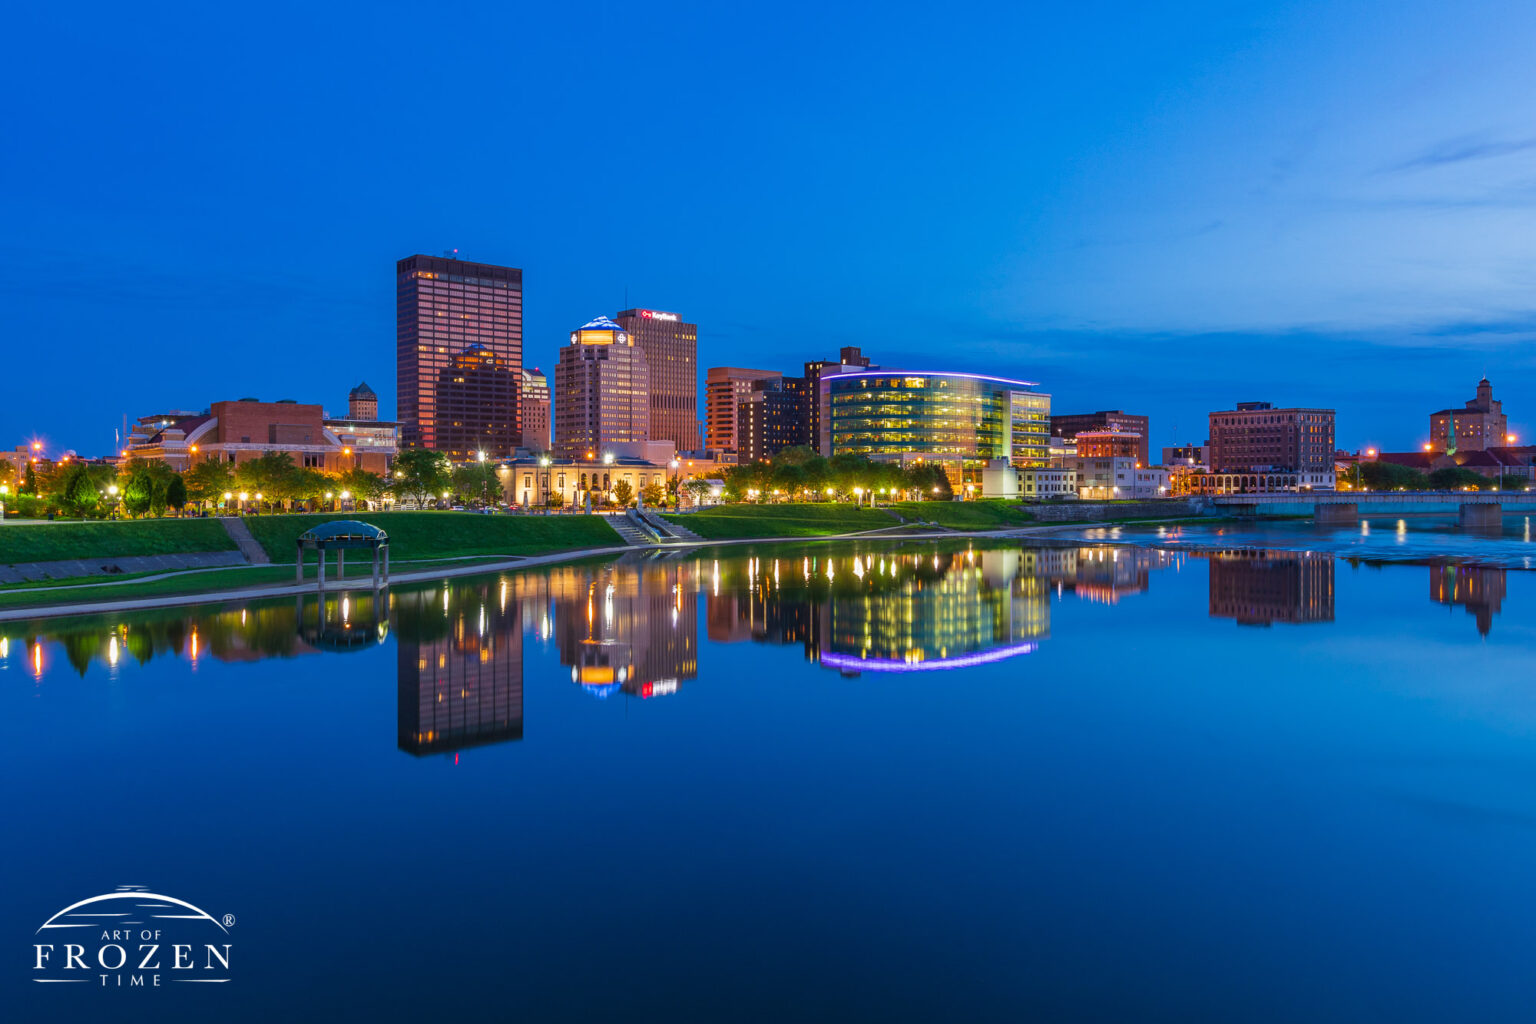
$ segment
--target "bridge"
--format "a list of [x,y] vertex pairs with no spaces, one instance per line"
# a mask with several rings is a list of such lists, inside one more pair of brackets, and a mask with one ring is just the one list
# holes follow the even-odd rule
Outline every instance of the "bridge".
[[1505,515],[1536,514],[1536,491],[1506,491],[1467,492],[1308,492],[1222,495],[1206,498],[1210,508],[1223,514],[1286,517],[1307,516],[1324,525],[1348,525],[1358,522],[1362,516],[1457,515],[1461,525],[1474,528],[1497,528]]

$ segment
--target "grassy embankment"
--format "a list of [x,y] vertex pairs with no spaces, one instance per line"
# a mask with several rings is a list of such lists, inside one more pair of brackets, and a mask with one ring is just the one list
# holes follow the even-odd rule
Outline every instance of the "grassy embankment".
[[931,523],[950,528],[966,530],[1002,529],[1030,524],[1036,519],[1032,513],[1015,501],[993,500],[899,502],[893,508],[906,519]]
[[887,511],[858,507],[848,504],[806,503],[800,504],[766,505],[746,504],[717,506],[689,514],[666,516],[671,520],[710,540],[768,537],[815,537],[886,528],[900,525]]
[[214,519],[189,518],[25,525],[9,524],[0,525],[0,565],[86,558],[107,558],[235,550],[236,546],[223,527]]
[[294,563],[297,536],[319,523],[335,519],[355,519],[378,526],[388,534],[392,566],[400,560],[478,555],[499,556],[535,555],[580,548],[618,545],[621,541],[603,517],[578,515],[542,516],[484,515],[464,512],[412,511],[375,514],[310,514],[252,517],[245,520],[249,530],[274,562]]
[[[271,566],[237,567],[183,572],[165,578],[123,583],[123,577],[87,577],[18,584],[0,588],[0,607],[41,606],[177,594],[192,594],[291,582],[296,536],[320,521],[333,518],[355,518],[375,523],[390,535],[392,574],[591,547],[616,546],[620,540],[602,517],[570,516],[547,517],[495,516],[445,512],[405,512],[380,514],[267,516],[247,518],[246,524],[276,564]],[[0,551],[63,551],[52,557],[105,559],[133,554],[227,550],[234,545],[217,520],[188,519],[123,523],[2,527],[0,540],[10,543]],[[349,567],[352,579],[368,572],[358,551]],[[129,530],[101,534],[100,527],[129,526]],[[63,531],[57,538],[26,536]]]

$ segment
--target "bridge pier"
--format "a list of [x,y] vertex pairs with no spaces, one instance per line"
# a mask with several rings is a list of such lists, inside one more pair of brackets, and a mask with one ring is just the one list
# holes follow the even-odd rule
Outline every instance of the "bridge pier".
[[1461,504],[1459,510],[1459,524],[1461,528],[1481,532],[1497,532],[1502,530],[1502,504],[1493,502],[1467,502]]
[[1358,502],[1328,502],[1318,501],[1314,507],[1314,522],[1320,526],[1352,526],[1358,523],[1360,519]]

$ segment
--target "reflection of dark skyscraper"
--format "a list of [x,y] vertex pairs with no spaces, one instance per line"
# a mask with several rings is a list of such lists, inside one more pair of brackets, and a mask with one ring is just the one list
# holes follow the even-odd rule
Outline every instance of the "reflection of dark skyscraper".
[[[438,436],[437,425],[443,418],[438,391],[441,374],[466,347],[477,344],[487,347],[519,383],[522,369],[522,270],[417,254],[397,262],[397,383],[401,446],[449,450],[446,439]],[[508,410],[491,418],[496,422],[508,421],[520,432],[518,404],[515,395]]]
[[1499,613],[1506,590],[1506,573],[1505,569],[1446,565],[1442,566],[1430,566],[1430,587],[1432,600],[1447,605],[1462,605],[1475,616],[1478,633],[1486,637],[1491,630],[1493,616]]
[[1235,619],[1241,625],[1269,625],[1276,621],[1297,624],[1332,621],[1334,617],[1334,560],[1332,556],[1288,551],[1236,550],[1210,554],[1209,559],[1209,616]]
[[400,749],[418,755],[455,751],[469,747],[521,739],[523,732],[523,664],[520,607],[507,582],[465,588],[397,592],[393,599],[401,606],[397,622],[398,684],[398,732]]

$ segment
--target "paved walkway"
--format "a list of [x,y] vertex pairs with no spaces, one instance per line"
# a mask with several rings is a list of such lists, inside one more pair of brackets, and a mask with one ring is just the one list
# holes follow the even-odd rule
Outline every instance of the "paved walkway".
[[218,519],[248,563],[254,565],[265,565],[272,563],[265,550],[252,536],[243,518],[227,516]]

